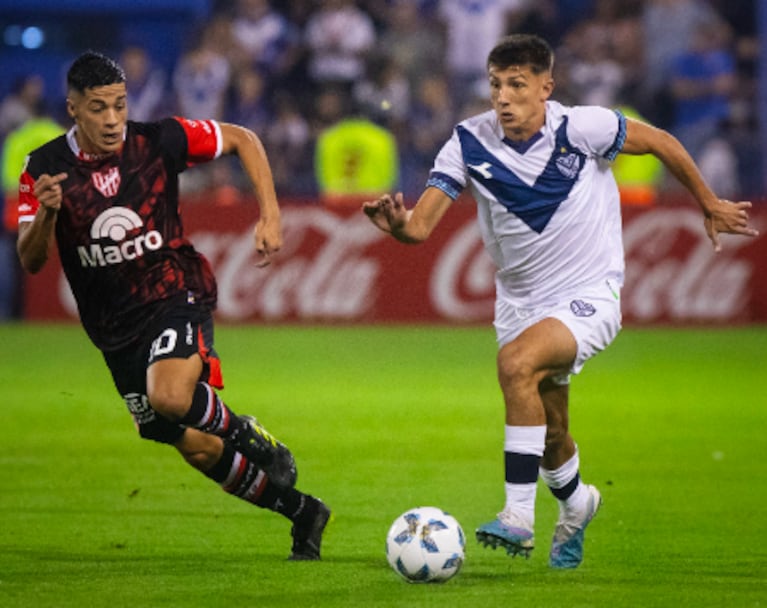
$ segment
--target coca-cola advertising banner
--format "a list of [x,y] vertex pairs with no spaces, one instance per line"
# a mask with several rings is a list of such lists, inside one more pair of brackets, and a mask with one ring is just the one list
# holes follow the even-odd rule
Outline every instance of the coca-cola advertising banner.
[[[186,233],[197,248],[209,258],[218,280],[219,296],[218,320],[226,322],[449,322],[468,323],[491,322],[493,314],[494,268],[482,245],[476,224],[474,203],[461,199],[453,206],[428,241],[417,246],[401,244],[376,229],[357,208],[331,209],[313,204],[283,203],[284,247],[268,267],[258,267],[252,234],[258,208],[254,202],[222,206],[188,201],[183,208]],[[626,284],[622,296],[625,322],[651,324],[746,323],[767,321],[767,206],[753,210],[753,223],[762,233],[758,238],[723,236],[723,250],[716,255],[703,229],[701,214],[693,204],[624,209],[624,243],[627,260]],[[76,309],[57,259],[53,258],[40,274],[27,278],[25,312],[29,320],[77,319]]]

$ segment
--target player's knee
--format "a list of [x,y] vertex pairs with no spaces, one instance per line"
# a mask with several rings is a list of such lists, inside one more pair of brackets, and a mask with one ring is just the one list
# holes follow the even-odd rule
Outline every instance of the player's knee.
[[504,356],[499,356],[498,361],[498,378],[501,386],[508,386],[535,381],[534,372],[534,367],[530,365],[526,357],[521,353],[505,353]]
[[154,410],[171,420],[180,420],[188,411],[192,401],[192,395],[187,387],[179,384],[169,383],[166,383],[150,388],[147,395],[149,402]]

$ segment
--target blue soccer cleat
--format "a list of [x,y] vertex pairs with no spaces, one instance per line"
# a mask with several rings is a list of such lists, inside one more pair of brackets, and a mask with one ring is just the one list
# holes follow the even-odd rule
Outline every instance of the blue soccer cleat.
[[500,546],[506,550],[507,554],[513,557],[520,554],[528,559],[534,546],[534,535],[532,529],[512,513],[501,512],[497,519],[482,525],[476,531],[477,541],[485,547],[489,546],[495,549]]
[[583,559],[584,531],[601,506],[602,500],[599,492],[592,484],[585,487],[590,494],[586,510],[579,513],[568,513],[564,510],[560,513],[560,517],[556,527],[551,548],[549,565],[556,569],[570,569],[578,567]]

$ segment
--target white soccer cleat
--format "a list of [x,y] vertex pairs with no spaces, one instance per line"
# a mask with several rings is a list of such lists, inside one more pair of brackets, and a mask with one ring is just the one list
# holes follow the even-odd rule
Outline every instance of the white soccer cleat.
[[550,556],[550,567],[558,569],[570,569],[575,568],[583,561],[584,531],[599,509],[602,503],[601,495],[594,485],[585,485],[590,496],[585,511],[570,512],[566,509],[560,510],[560,517],[555,529]]

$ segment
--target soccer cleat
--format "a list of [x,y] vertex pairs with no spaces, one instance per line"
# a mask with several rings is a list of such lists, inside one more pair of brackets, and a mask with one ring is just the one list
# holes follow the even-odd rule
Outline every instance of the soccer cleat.
[[489,546],[495,549],[500,546],[506,550],[507,554],[513,557],[520,554],[528,559],[534,547],[534,535],[532,529],[513,514],[508,512],[500,512],[497,519],[480,526],[475,532],[477,541],[485,547]]
[[243,415],[238,417],[245,423],[245,429],[232,438],[233,445],[266,473],[268,477],[275,485],[286,488],[295,486],[297,475],[295,460],[290,450],[273,436],[252,416]]
[[331,511],[321,500],[307,495],[307,502],[302,513],[297,517],[291,529],[291,533],[293,538],[292,551],[288,559],[292,561],[309,561],[320,560],[320,550],[323,532],[331,516]]
[[561,510],[559,520],[555,529],[549,563],[552,568],[561,569],[570,569],[575,568],[583,561],[584,531],[601,506],[602,500],[599,491],[592,485],[585,485],[590,495],[585,512],[571,514]]

